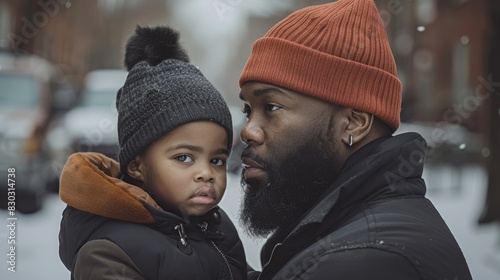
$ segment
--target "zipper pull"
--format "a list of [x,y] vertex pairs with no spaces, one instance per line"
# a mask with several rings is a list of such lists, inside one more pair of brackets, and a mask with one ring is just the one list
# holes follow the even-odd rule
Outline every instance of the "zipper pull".
[[184,246],[188,245],[187,244],[187,235],[185,233],[184,229],[183,224],[179,224],[175,226],[174,229],[178,231],[180,239],[181,244]]
[[180,223],[173,228],[178,231],[179,237],[179,239],[177,243],[177,246],[180,251],[187,255],[189,255],[192,253],[192,249],[188,242],[187,241],[187,236],[185,232],[183,224]]

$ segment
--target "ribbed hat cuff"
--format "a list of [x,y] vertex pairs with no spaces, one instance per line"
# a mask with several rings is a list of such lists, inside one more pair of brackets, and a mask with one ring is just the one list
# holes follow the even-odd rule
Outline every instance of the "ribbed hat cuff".
[[253,47],[251,55],[240,77],[239,83],[240,87],[246,82],[257,81],[271,84],[337,104],[373,114],[390,126],[394,131],[399,127],[400,119],[400,110],[402,85],[398,78],[392,74],[377,68],[325,53],[279,38],[264,37],[256,41]]
[[231,119],[227,123],[222,117],[226,112],[222,109],[225,104],[217,104],[216,99],[211,102],[190,106],[180,103],[172,106],[171,110],[161,112],[152,118],[131,136],[128,140],[120,149],[118,157],[122,174],[125,174],[127,166],[131,160],[145,150],[148,146],[168,133],[181,125],[196,121],[201,121],[205,120],[214,122],[225,128],[228,138],[228,151],[231,151],[233,133]]

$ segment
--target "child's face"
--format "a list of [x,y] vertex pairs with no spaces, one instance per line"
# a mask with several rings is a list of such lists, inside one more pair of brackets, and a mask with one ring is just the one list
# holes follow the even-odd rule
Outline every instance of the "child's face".
[[197,121],[180,126],[150,145],[138,158],[138,164],[144,189],[150,192],[152,196],[161,207],[181,214],[183,217],[203,215],[219,203],[225,191],[226,185],[226,163],[229,152],[227,148],[228,135],[223,127],[215,123],[207,121]]

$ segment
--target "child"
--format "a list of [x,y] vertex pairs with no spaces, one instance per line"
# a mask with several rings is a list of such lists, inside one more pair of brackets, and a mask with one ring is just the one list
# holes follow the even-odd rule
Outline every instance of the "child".
[[72,279],[246,279],[246,263],[243,247],[235,228],[225,213],[217,207],[224,193],[226,185],[226,162],[231,148],[232,130],[231,115],[221,95],[189,61],[186,53],[179,44],[177,32],[167,27],[143,28],[137,27],[136,34],[129,39],[126,47],[125,64],[129,72],[124,86],[118,91],[116,104],[118,112],[119,163],[98,153],[79,153],[71,155],[62,172],[60,184],[60,197],[68,205],[63,214],[60,233],[60,258],[72,274]]

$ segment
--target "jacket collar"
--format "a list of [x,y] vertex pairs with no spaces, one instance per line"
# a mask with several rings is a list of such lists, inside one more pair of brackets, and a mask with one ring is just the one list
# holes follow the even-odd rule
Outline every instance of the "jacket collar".
[[120,172],[119,165],[116,161],[98,153],[75,153],[70,156],[62,171],[59,191],[61,199],[70,206],[77,209],[100,216],[125,221],[144,224],[150,224],[157,223],[157,220],[161,221],[159,213],[163,213],[164,219],[172,219],[182,221],[180,217],[163,211],[148,193],[136,186],[126,183],[120,179]]

